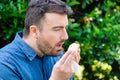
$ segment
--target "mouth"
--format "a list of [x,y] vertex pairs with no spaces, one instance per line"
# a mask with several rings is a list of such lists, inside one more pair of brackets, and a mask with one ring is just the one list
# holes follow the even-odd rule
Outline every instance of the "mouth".
[[58,49],[62,49],[62,44],[58,44],[57,47]]
[[60,42],[62,43],[58,43],[56,46],[58,50],[62,50],[62,45],[63,47],[64,42]]

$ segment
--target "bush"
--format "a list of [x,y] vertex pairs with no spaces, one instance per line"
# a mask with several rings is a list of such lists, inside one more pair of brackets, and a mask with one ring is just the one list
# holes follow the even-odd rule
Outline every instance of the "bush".
[[18,1],[10,0],[4,0],[0,1],[0,24],[1,28],[0,26],[1,31],[0,38],[1,39],[0,44],[1,44],[0,47],[1,47],[10,42],[11,42],[11,39],[12,41],[14,37],[16,32],[23,29],[24,25],[24,18],[26,10],[27,5],[27,1],[25,0],[16,0]]
[[[67,47],[72,43],[76,41],[78,41],[80,43],[81,47],[81,57],[80,66],[81,64],[84,69],[83,70],[82,78],[80,78],[81,76],[75,77],[74,80],[78,79],[87,80],[119,80],[120,78],[120,5],[120,1],[118,0],[113,1],[111,0],[80,0],[82,1],[74,0],[63,0],[67,2],[67,4],[71,6],[75,13],[74,14],[74,15],[69,18],[70,27],[68,28],[69,40],[67,40],[64,46],[64,49],[67,50]],[[27,0],[2,0],[0,3],[0,22],[1,28],[0,26],[1,31],[0,38],[1,39],[0,46],[1,47],[12,41],[16,32],[23,29],[24,25],[24,18],[27,5],[29,0],[25,1]]]
[[[84,67],[84,68],[82,80],[119,80],[120,78],[120,56],[120,5],[119,7],[120,2],[118,1],[107,0],[105,1],[100,1],[96,2],[92,0],[84,0],[78,3],[80,3],[81,4],[76,6],[76,4],[72,6],[75,11],[75,14],[73,18],[71,19],[70,20],[70,25],[68,31],[69,35],[69,39],[65,45],[64,44],[65,48],[67,48],[69,44],[75,41],[77,41],[80,43],[81,47],[81,59],[80,64],[85,66]],[[78,0],[74,0],[71,2],[70,0],[66,0],[68,3],[75,3],[74,1],[76,1]],[[87,8],[91,6],[90,10]],[[94,4],[95,3],[97,4]]]

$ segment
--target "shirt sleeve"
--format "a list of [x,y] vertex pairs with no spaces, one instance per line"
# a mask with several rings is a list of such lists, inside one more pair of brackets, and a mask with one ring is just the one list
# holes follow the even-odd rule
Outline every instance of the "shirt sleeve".
[[13,72],[15,71],[12,71],[9,67],[5,65],[0,63],[0,80],[20,80],[18,76]]
[[0,80],[3,80],[5,79],[2,79],[0,76]]

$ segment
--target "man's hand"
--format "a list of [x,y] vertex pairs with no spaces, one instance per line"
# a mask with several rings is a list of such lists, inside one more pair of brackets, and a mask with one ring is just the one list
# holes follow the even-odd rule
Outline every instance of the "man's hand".
[[80,45],[76,43],[73,43],[69,46],[68,51],[72,51],[74,54],[74,61],[78,63],[79,63],[80,59]]
[[63,56],[54,66],[51,76],[49,80],[67,80],[73,75],[72,66],[73,61],[77,62],[78,63],[80,59],[80,53],[79,55],[80,49],[81,48],[76,47],[75,49],[76,44],[75,46],[69,47],[68,50]]

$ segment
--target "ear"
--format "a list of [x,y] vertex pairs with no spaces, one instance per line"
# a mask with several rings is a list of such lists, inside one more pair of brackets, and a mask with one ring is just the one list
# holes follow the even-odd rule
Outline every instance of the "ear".
[[38,31],[39,31],[37,27],[38,26],[32,25],[30,27],[30,34],[32,37],[37,39],[38,35]]

